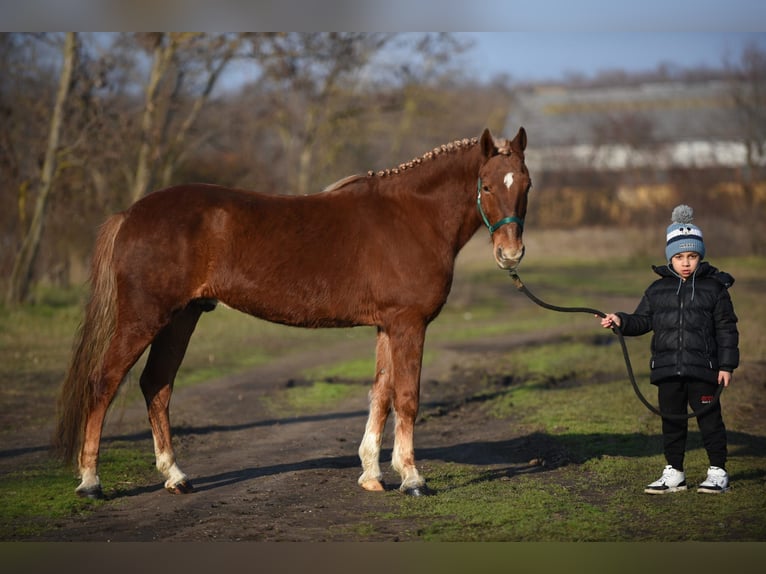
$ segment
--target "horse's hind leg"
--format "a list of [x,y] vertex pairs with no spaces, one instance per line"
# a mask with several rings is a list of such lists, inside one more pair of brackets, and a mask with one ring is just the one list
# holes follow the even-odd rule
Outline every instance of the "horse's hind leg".
[[145,398],[153,437],[157,468],[165,478],[165,488],[172,493],[187,493],[192,491],[192,485],[176,463],[172,442],[169,412],[169,406],[175,377],[185,354],[190,339],[202,311],[199,305],[192,303],[175,315],[169,324],[165,326],[153,340],[146,365],[140,378],[140,386]]
[[120,385],[130,369],[147,347],[151,339],[151,335],[143,335],[137,330],[118,328],[103,362],[100,380],[91,383],[97,389],[85,420],[85,429],[81,446],[78,455],[78,466],[81,481],[75,491],[78,496],[100,499],[103,495],[100,480],[97,473],[100,445],[104,421],[109,407]]
[[377,340],[376,357],[376,377],[370,395],[370,409],[364,435],[360,445],[358,453],[362,464],[363,472],[357,481],[365,490],[374,491],[380,491],[384,490],[379,462],[382,436],[391,405],[393,394],[391,373],[392,369],[390,347],[388,334],[379,329]]

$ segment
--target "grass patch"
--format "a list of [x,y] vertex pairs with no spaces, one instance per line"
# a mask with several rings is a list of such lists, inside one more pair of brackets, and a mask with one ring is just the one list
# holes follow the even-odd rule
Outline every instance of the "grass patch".
[[402,512],[415,514],[423,525],[418,534],[426,541],[552,541],[565,540],[592,541],[609,539],[610,521],[605,519],[603,510],[581,497],[574,496],[566,486],[549,483],[542,489],[539,479],[534,476],[519,476],[512,479],[498,480],[496,475],[461,465],[448,464],[427,470],[433,486],[439,491],[439,495],[425,499],[407,500],[402,502]]
[[347,380],[351,379],[360,380],[372,380],[375,375],[375,357],[372,355],[368,357],[360,358],[327,365],[323,365],[302,371],[304,376],[309,380],[318,381],[338,380],[336,379]]
[[[249,369],[288,355],[293,352],[316,348],[342,340],[359,338],[368,334],[364,329],[332,329],[318,330],[302,329],[270,323],[233,310],[222,307],[203,315],[189,345],[185,359],[178,372],[177,381],[180,386],[195,384],[213,379],[243,372]],[[133,372],[140,372],[144,362],[139,362]]]
[[[361,358],[357,358],[319,366],[304,370],[301,374],[307,379],[313,381],[335,381],[340,380],[344,381],[353,380],[367,383],[371,383],[375,376],[376,359],[373,353]],[[435,359],[436,353],[427,349],[423,355],[423,366],[428,365]]]
[[342,400],[360,392],[360,387],[356,385],[333,383],[320,381],[312,384],[306,387],[301,386],[287,389],[284,394],[287,403],[290,409],[300,413],[324,410]]
[[[416,526],[418,539],[438,541],[766,541],[766,499],[762,493],[766,474],[766,429],[757,412],[762,404],[763,366],[766,362],[766,312],[760,304],[766,270],[766,258],[747,257],[715,261],[716,266],[731,273],[737,280],[731,292],[740,320],[742,365],[730,390],[724,392],[724,415],[729,433],[732,491],[720,496],[699,495],[693,490],[673,496],[649,497],[642,493],[643,486],[658,477],[664,464],[658,419],[638,402],[628,381],[617,339],[586,314],[562,314],[540,309],[515,290],[506,274],[477,267],[456,273],[456,285],[445,309],[428,330],[425,365],[439,358],[429,342],[487,341],[512,333],[555,331],[554,335],[529,344],[477,354],[460,367],[477,374],[462,385],[475,384],[475,396],[464,403],[515,429],[528,429],[529,437],[542,436],[563,459],[536,466],[519,459],[492,465],[425,459],[420,469],[439,496],[412,500],[390,492],[390,512],[385,519]],[[79,294],[42,294],[35,305],[7,311],[0,328],[0,409],[4,434],[48,425],[80,315]],[[56,521],[90,512],[104,504],[120,504],[115,498],[158,480],[149,439],[138,443],[105,442],[102,453],[102,480],[109,488],[106,501],[79,500],[72,494],[77,482],[72,472],[51,464],[34,464],[0,475],[0,538],[7,540],[56,529]],[[203,316],[178,376],[179,385],[189,385],[239,372],[301,350],[325,348],[352,338],[374,341],[373,329],[304,330],[269,324],[225,308]],[[557,305],[596,307],[610,312],[629,299],[634,307],[653,278],[649,260],[627,261],[616,258],[611,261],[536,261],[522,268],[522,279],[535,294]],[[326,411],[367,392],[375,370],[374,352],[365,357],[318,366],[301,374],[306,378],[263,399],[281,417]],[[633,366],[645,396],[654,403],[657,394],[647,381],[649,337],[628,340]],[[692,485],[703,479],[708,462],[693,420],[687,452],[687,478]],[[360,525],[356,536],[376,533],[374,526]],[[141,400],[135,385],[124,400]]]
[[[664,464],[659,420],[638,401],[629,382],[617,338],[600,328],[593,317],[561,314],[543,310],[533,310],[572,330],[555,341],[510,349],[489,363],[483,357],[465,368],[484,369],[483,403],[486,414],[546,437],[565,459],[546,466],[532,466],[517,462],[488,469],[481,465],[428,461],[421,469],[438,495],[429,499],[401,500],[389,518],[418,525],[419,538],[434,541],[766,541],[766,500],[763,495],[766,466],[762,454],[766,445],[763,425],[757,417],[740,418],[754,399],[754,385],[761,385],[766,339],[762,326],[766,313],[756,302],[764,285],[765,258],[720,261],[717,265],[738,279],[731,293],[738,313],[743,362],[731,390],[724,394],[724,416],[729,432],[731,491],[719,496],[696,494],[696,485],[704,479],[708,461],[695,421],[691,420],[686,459],[688,491],[674,495],[649,497],[643,493],[644,486],[658,477]],[[562,264],[556,268],[531,267],[522,274],[526,284],[541,298],[555,304],[621,310],[610,302],[631,297],[637,304],[646,286],[655,278],[648,264],[616,261],[608,263]],[[656,388],[648,384],[648,336],[627,340],[632,364],[644,397],[656,405]],[[526,326],[530,318],[522,312]]]
[[0,540],[11,540],[18,537],[31,538],[42,532],[49,532],[59,519],[85,515],[108,503],[108,499],[119,493],[131,490],[157,477],[153,456],[147,453],[147,445],[140,446],[115,443],[107,444],[102,450],[99,474],[105,487],[105,500],[82,499],[73,494],[78,483],[74,470],[51,460],[0,477]]
[[265,396],[261,399],[264,404],[274,416],[286,417],[332,411],[341,402],[355,396],[364,396],[368,389],[362,385],[334,382],[318,381],[313,383],[293,385],[287,388],[282,392]]
[[[397,508],[386,517],[391,520],[407,521],[418,525],[418,538],[431,541],[507,541],[604,542],[643,541],[666,542],[701,541],[763,541],[766,537],[765,505],[762,494],[762,478],[742,472],[730,491],[717,497],[695,493],[695,485],[704,478],[704,470],[707,465],[704,451],[698,448],[688,452],[688,467],[698,469],[689,476],[690,490],[672,495],[651,497],[643,493],[643,486],[658,477],[664,462],[661,456],[598,456],[579,464],[571,464],[555,469],[488,470],[473,466],[447,463],[423,465],[431,486],[438,490],[437,496],[420,499],[401,499]],[[730,469],[736,473],[739,465],[745,468],[762,467],[763,461],[740,459]]]
[[7,540],[12,539],[15,535],[28,536],[33,535],[43,527],[48,529],[50,520],[84,514],[101,502],[78,498],[73,495],[74,482],[71,473],[52,463],[44,466],[26,469],[4,476],[0,484],[0,538]]

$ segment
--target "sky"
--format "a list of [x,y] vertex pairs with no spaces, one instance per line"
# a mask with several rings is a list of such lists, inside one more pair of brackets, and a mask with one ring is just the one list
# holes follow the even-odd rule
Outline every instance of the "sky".
[[[602,72],[620,70],[631,73],[654,71],[661,64],[687,69],[702,67],[720,69],[725,62],[738,63],[743,48],[753,42],[766,53],[766,32],[591,32],[542,31],[538,32],[454,32],[458,37],[472,43],[473,47],[455,59],[466,76],[482,83],[488,82],[498,75],[507,75],[513,83],[563,81],[575,75],[591,78]],[[241,67],[234,65],[225,79],[224,89],[237,88],[244,82],[255,81],[258,69],[248,64]]]
[[655,70],[661,63],[684,68],[704,67],[721,68],[725,61],[736,63],[746,45],[753,43],[766,52],[766,32],[542,32],[496,32],[460,33],[476,44],[465,57],[469,72],[483,82],[499,74],[508,74],[512,80],[526,81],[561,80],[573,74],[591,77],[600,72],[611,70],[622,70],[636,72]]
[[216,32],[255,31],[320,31],[457,32],[473,37],[477,45],[466,57],[466,69],[474,69],[477,80],[484,81],[498,74],[508,74],[512,80],[526,81],[563,79],[572,74],[592,75],[605,70],[649,71],[664,63],[685,68],[701,66],[720,67],[724,59],[736,60],[746,42],[754,41],[766,50],[766,1],[762,0],[475,0],[168,0],[114,0],[107,2],[99,0],[0,0],[0,31],[168,31],[190,30]]
[[465,31],[547,33],[593,32],[606,33],[652,32],[673,33],[694,32],[705,33],[766,32],[766,2],[760,0],[582,0],[234,0],[89,0],[0,0],[0,31],[211,31],[386,31],[390,32]]

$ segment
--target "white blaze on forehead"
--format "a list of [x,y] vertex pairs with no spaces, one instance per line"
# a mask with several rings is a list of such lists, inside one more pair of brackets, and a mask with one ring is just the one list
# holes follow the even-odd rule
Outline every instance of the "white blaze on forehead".
[[513,174],[514,173],[510,172],[504,176],[504,180],[503,180],[507,188],[510,190],[511,187],[513,183]]

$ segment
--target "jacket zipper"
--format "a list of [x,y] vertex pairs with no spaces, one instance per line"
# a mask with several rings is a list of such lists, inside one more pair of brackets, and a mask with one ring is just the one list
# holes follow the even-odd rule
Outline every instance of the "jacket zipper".
[[677,375],[681,376],[682,372],[683,341],[684,317],[684,298],[683,294],[684,288],[684,284],[683,282],[679,291],[680,305],[679,330],[678,335],[677,367]]

